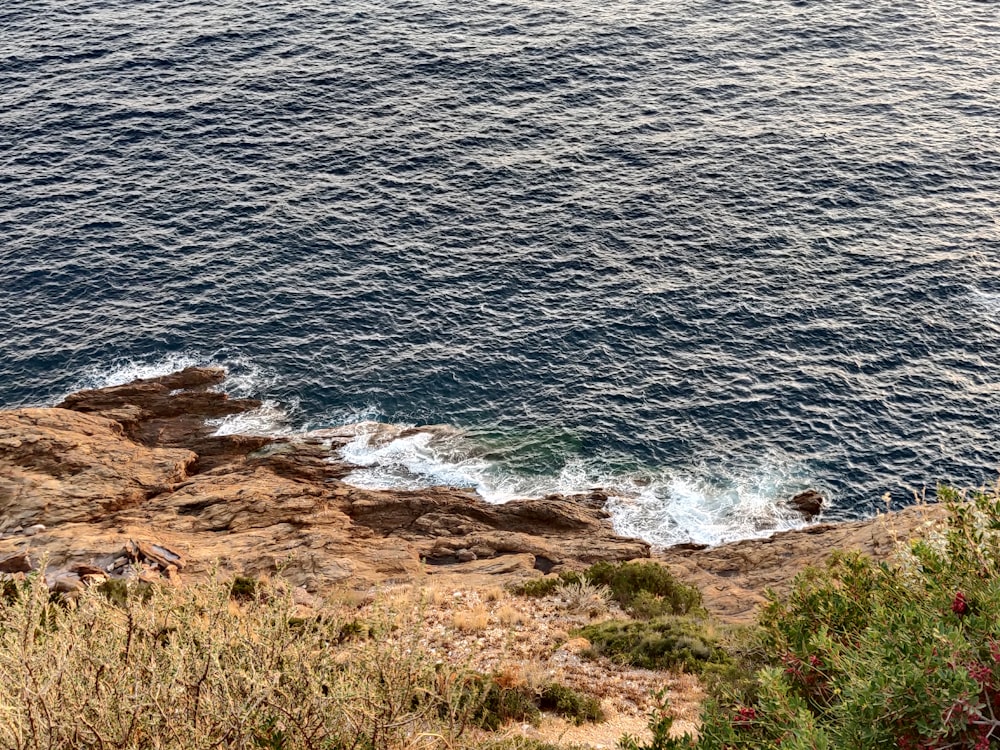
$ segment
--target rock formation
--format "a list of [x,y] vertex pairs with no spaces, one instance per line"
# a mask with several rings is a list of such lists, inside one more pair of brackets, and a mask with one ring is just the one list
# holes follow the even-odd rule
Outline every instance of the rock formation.
[[552,497],[491,506],[469,492],[449,488],[385,492],[357,489],[339,481],[351,468],[335,459],[334,448],[349,437],[333,431],[296,439],[214,435],[204,420],[257,408],[257,401],[232,399],[212,389],[226,377],[217,368],[190,368],[172,375],[72,395],[56,408],[17,409],[0,413],[0,564],[22,568],[25,553],[36,562],[43,557],[52,576],[81,563],[114,572],[127,568],[148,574],[205,573],[217,566],[223,572],[257,575],[278,572],[313,591],[343,581],[359,587],[388,579],[406,579],[441,572],[517,577],[541,574],[560,566],[649,556],[648,544],[615,535],[604,511],[573,498]]
[[[599,492],[574,497],[552,496],[492,506],[468,491],[449,488],[389,492],[358,489],[340,481],[352,468],[336,458],[336,449],[353,437],[349,431],[327,430],[292,439],[239,435],[216,436],[204,420],[255,409],[260,402],[232,399],[214,389],[226,376],[218,368],[189,368],[172,375],[73,394],[56,408],[27,408],[0,412],[0,573],[19,574],[44,561],[51,584],[71,592],[89,578],[130,574],[146,578],[209,573],[264,575],[278,573],[314,593],[336,583],[359,588],[386,581],[407,581],[430,575],[455,576],[470,584],[501,583],[601,561],[650,557],[648,543],[616,536],[602,507],[607,498]],[[891,526],[882,521],[816,525],[803,530],[706,549],[677,547],[653,555],[702,590],[708,609],[728,620],[746,620],[764,599],[764,588],[783,589],[798,571],[839,547],[861,549],[880,557],[890,552],[896,535],[909,536],[940,514],[933,506],[893,515]]]

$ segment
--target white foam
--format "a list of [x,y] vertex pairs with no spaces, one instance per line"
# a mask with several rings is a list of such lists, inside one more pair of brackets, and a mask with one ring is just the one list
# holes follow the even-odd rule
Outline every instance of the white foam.
[[609,474],[580,459],[570,459],[556,475],[522,476],[476,456],[481,452],[467,436],[453,428],[425,427],[365,422],[354,425],[354,437],[339,451],[342,459],[359,467],[344,479],[352,485],[372,489],[417,489],[440,485],[473,488],[486,502],[501,503],[519,498],[543,496],[554,493],[568,495],[584,493],[600,487],[610,496],[607,506],[617,533],[641,538],[658,547],[687,542],[714,544],[736,539],[766,536],[776,531],[804,526],[802,518],[783,501],[807,485],[805,472],[791,462],[771,461],[755,470],[729,477],[713,477],[705,469],[640,475]]
[[461,448],[459,433],[447,427],[429,427],[417,429],[409,425],[393,425],[367,421],[355,425],[355,437],[341,449],[340,453],[344,460],[359,467],[344,479],[352,485],[373,489],[415,489],[431,486],[450,486],[474,489],[488,501],[496,502],[490,491],[487,477],[492,467],[488,462],[475,458]]
[[616,531],[623,535],[640,537],[656,546],[667,546],[687,542],[713,545],[732,540],[767,536],[776,531],[804,526],[803,518],[783,502],[791,495],[788,472],[770,466],[754,473],[722,481],[692,474],[682,474],[652,482],[637,493],[618,493],[610,497],[607,509],[611,513]]
[[273,436],[289,436],[301,432],[292,426],[288,410],[274,400],[265,399],[259,408],[250,411],[228,415],[222,418],[205,420],[206,425],[217,427],[213,434],[218,436],[239,434]]
[[86,389],[95,389],[130,383],[136,380],[165,376],[190,366],[221,367],[226,370],[227,376],[225,382],[215,387],[236,398],[259,397],[278,383],[277,374],[240,355],[234,356],[219,352],[203,355],[188,352],[161,356],[147,359],[124,358],[86,370],[70,392]]
[[135,380],[164,376],[191,366],[205,364],[189,354],[173,354],[146,361],[127,358],[116,360],[109,365],[95,366],[83,372],[82,377],[74,387],[73,392],[80,390],[104,388],[129,383]]
[[[773,458],[751,471],[737,471],[725,477],[701,467],[638,474],[614,473],[592,462],[570,457],[557,473],[525,476],[484,457],[484,446],[461,430],[445,425],[420,426],[382,423],[374,406],[323,420],[326,424],[342,424],[329,444],[340,444],[339,457],[357,467],[344,480],[353,485],[373,489],[419,489],[434,486],[449,486],[472,489],[490,504],[551,494],[573,495],[601,488],[610,496],[607,506],[617,533],[641,538],[658,547],[687,542],[714,544],[735,539],[765,536],[775,531],[802,526],[804,521],[783,502],[795,492],[808,486],[808,473],[791,462]],[[79,388],[97,388],[165,375],[191,365],[219,365],[230,374],[220,388],[236,397],[260,396],[276,384],[276,375],[244,358],[179,354],[148,361],[122,360],[87,373]],[[291,415],[299,413],[297,401],[284,404],[265,398],[259,409],[210,421],[217,435],[243,434],[288,436],[302,433],[307,428],[295,426]],[[1000,295],[982,294],[981,303],[1000,306]]]

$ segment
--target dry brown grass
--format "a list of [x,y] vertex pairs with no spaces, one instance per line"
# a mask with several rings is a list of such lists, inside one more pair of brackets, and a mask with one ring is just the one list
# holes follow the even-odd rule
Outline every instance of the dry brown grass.
[[484,630],[488,627],[490,620],[490,614],[487,608],[480,604],[466,610],[462,610],[454,613],[453,618],[453,623],[456,628],[463,631],[479,631]]
[[527,620],[526,616],[518,609],[508,604],[503,604],[495,609],[494,615],[498,623],[504,626],[519,626],[524,624]]
[[[459,677],[442,681],[439,662],[424,650],[420,609],[396,610],[390,605],[358,624],[355,608],[336,609],[308,619],[296,618],[291,594],[279,584],[258,584],[256,597],[236,605],[225,582],[189,585],[181,589],[153,587],[142,596],[135,587],[117,605],[93,589],[84,592],[77,600],[53,602],[41,579],[7,584],[8,601],[0,600],[0,747],[15,750],[139,749],[194,750],[250,748],[374,750],[378,748],[459,748],[467,744],[474,701],[463,691],[462,665],[447,667]],[[473,609],[469,621],[478,625],[486,612]]]
[[496,602],[507,598],[507,593],[501,588],[496,586],[493,586],[482,589],[479,593],[484,602]]

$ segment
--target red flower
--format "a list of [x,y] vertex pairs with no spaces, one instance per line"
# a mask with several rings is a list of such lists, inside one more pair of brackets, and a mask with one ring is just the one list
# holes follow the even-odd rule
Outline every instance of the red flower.
[[985,685],[990,679],[992,675],[992,668],[975,662],[967,666],[967,670],[972,678],[981,685]]
[[738,709],[733,720],[733,725],[737,727],[744,727],[748,725],[758,717],[754,708],[745,706]]
[[960,616],[967,614],[969,610],[969,607],[963,592],[958,591],[955,596],[951,606],[952,611]]

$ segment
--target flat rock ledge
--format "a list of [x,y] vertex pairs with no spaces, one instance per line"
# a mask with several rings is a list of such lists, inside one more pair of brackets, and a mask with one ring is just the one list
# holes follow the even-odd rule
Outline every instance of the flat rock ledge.
[[[89,580],[125,576],[179,580],[181,575],[280,575],[315,594],[335,584],[361,589],[388,582],[410,582],[431,576],[453,579],[456,586],[500,585],[597,562],[651,558],[649,544],[616,535],[604,510],[604,494],[545,497],[492,506],[471,492],[445,487],[414,491],[375,491],[356,488],[341,481],[353,468],[337,459],[337,449],[352,436],[336,429],[292,438],[217,434],[205,421],[258,408],[257,400],[231,399],[216,388],[226,379],[223,369],[194,367],[169,375],[71,395],[56,407],[0,411],[0,575],[20,575],[43,564],[53,589],[73,591]],[[652,556],[701,589],[708,609],[725,620],[748,620],[764,598],[765,589],[783,590],[797,572],[839,548],[860,549],[878,557],[889,554],[896,539],[915,535],[942,516],[938,508],[929,505],[871,521],[814,525],[803,530],[706,549],[672,548]]]

